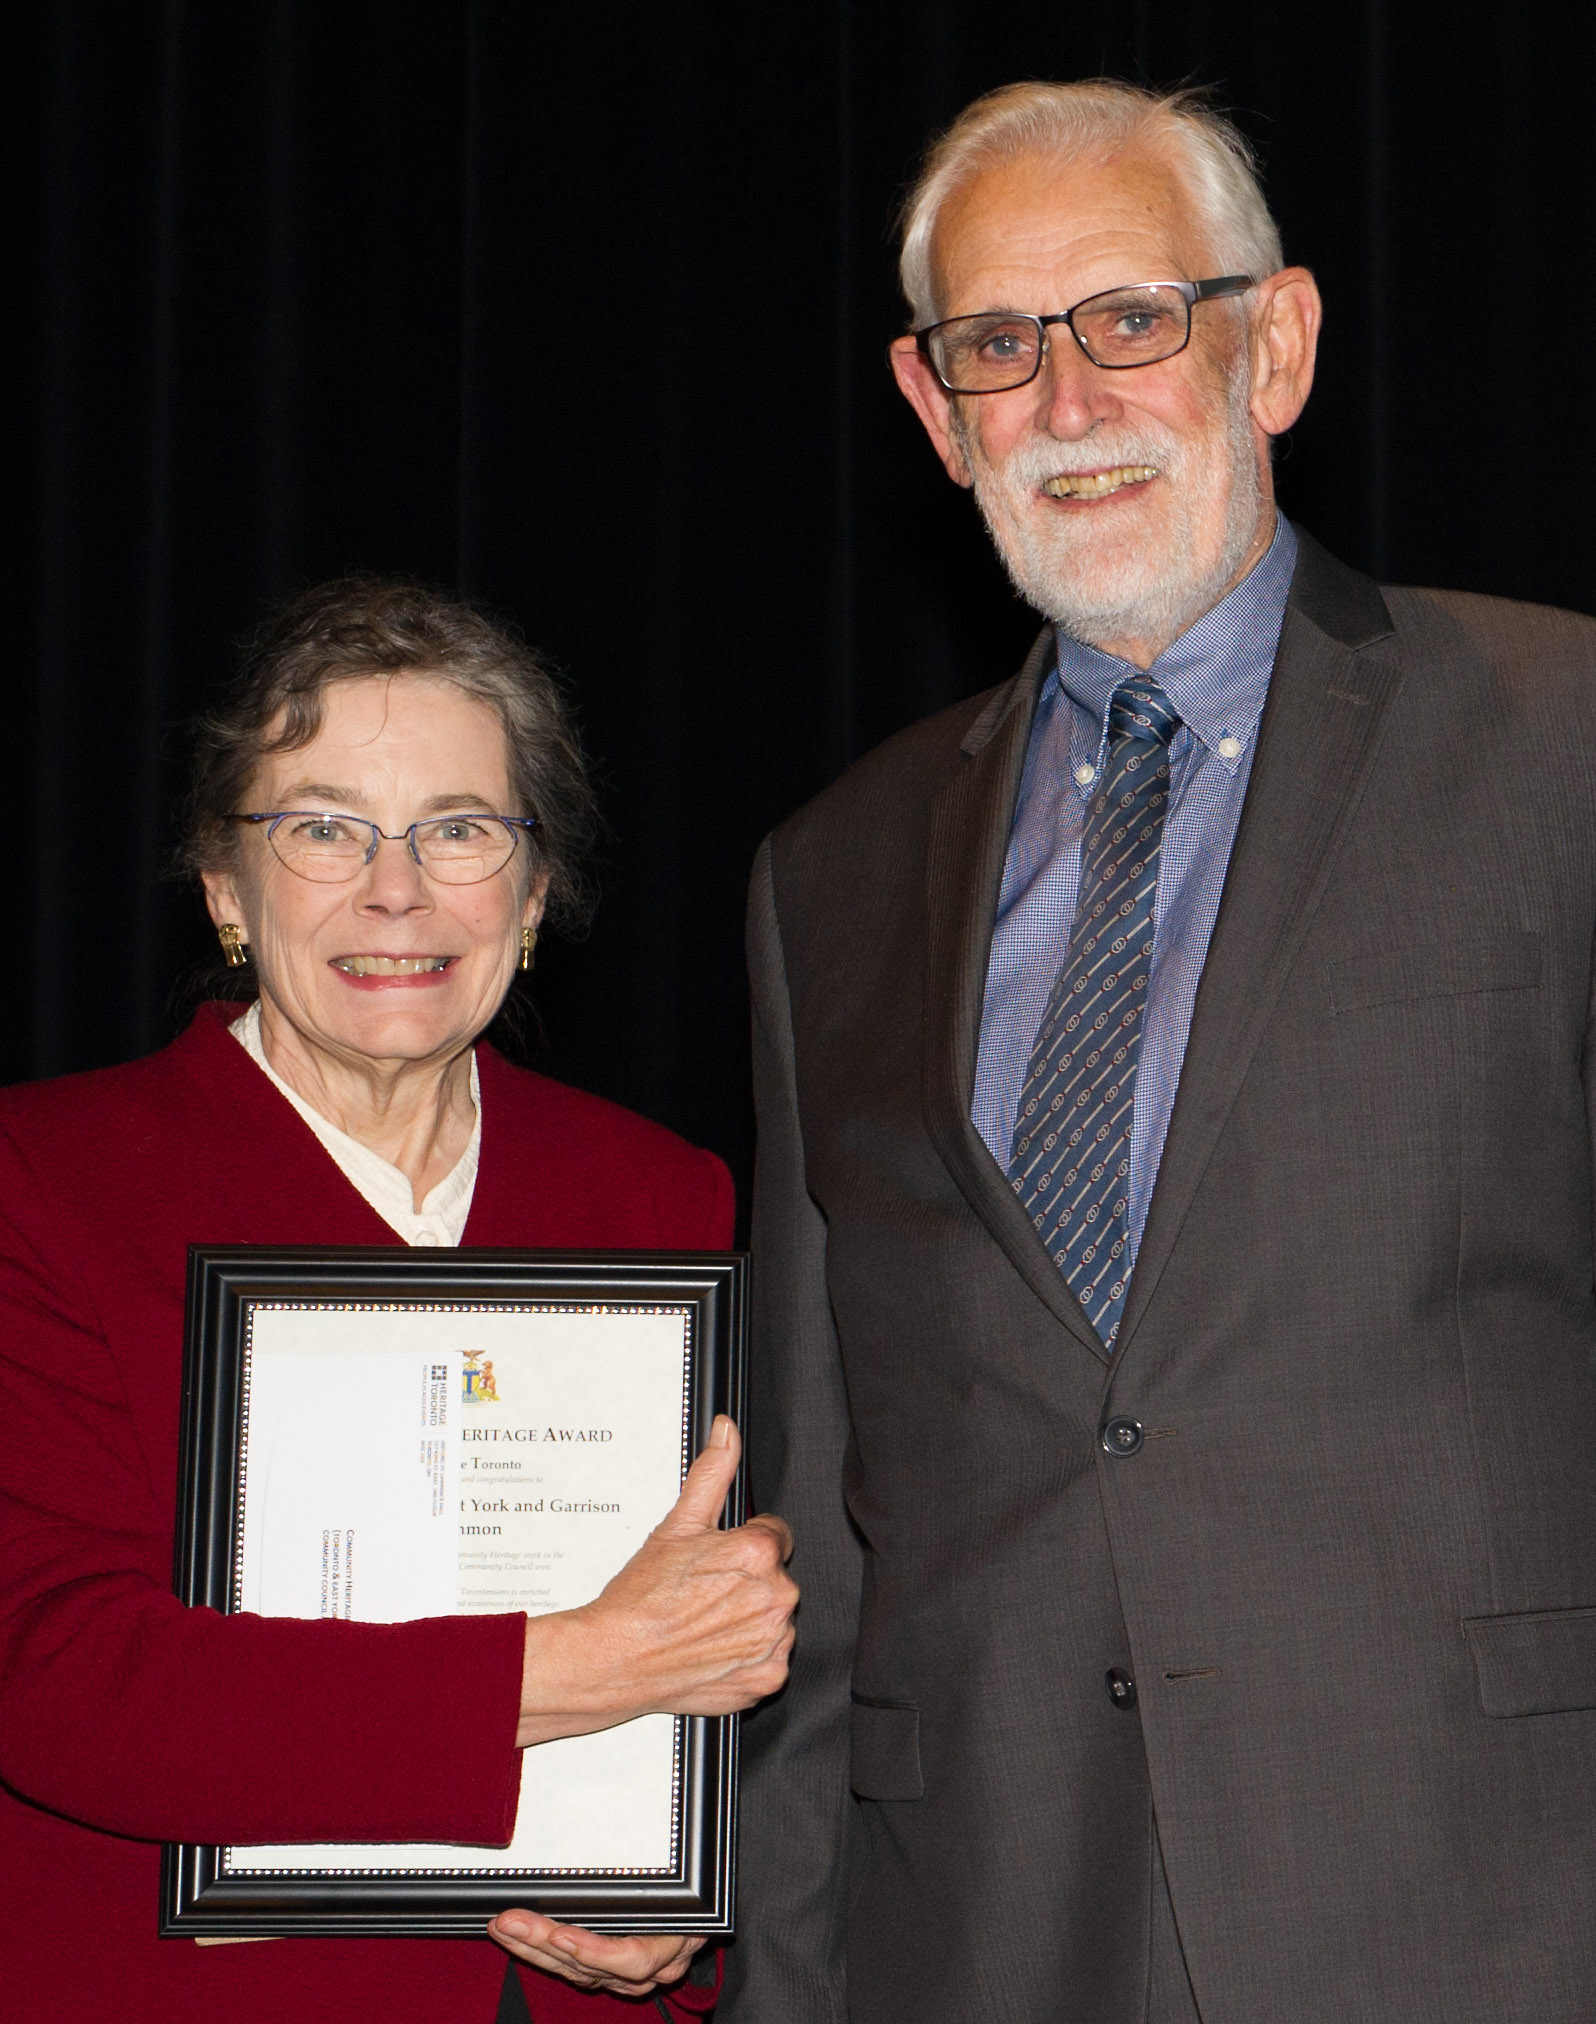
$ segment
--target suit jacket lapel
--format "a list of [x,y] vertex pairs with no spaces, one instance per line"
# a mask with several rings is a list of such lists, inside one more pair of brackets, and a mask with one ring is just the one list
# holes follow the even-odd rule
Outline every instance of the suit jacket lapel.
[[1108,1362],[1102,1345],[1071,1299],[1056,1268],[970,1118],[988,956],[1010,830],[1038,693],[1050,658],[1051,634],[1042,634],[1022,671],[979,716],[963,742],[963,763],[934,805],[927,869],[927,952],[923,1098],[928,1131],[952,1177],[1033,1291],[1097,1359]]
[[1150,1301],[1325,885],[1340,836],[1357,807],[1401,673],[1396,655],[1366,650],[1393,631],[1377,588],[1300,535],[1302,550],[1259,734],[1259,743],[1220,908],[1200,984],[1176,1101],[1120,1333],[1117,1358],[1123,1359]]

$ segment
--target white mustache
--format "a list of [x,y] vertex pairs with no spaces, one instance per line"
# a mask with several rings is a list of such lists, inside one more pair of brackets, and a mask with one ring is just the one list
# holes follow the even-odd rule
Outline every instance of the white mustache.
[[1077,476],[1120,467],[1148,466],[1167,471],[1180,460],[1180,447],[1173,437],[1162,438],[1147,430],[1114,438],[1091,439],[1078,445],[1062,445],[1042,437],[1019,445],[994,473],[1008,483],[1036,487],[1057,476]]

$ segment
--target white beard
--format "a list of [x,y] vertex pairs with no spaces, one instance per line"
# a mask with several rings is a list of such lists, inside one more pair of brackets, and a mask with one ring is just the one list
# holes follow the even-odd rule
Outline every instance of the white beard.
[[[1229,593],[1257,534],[1265,503],[1256,462],[1245,373],[1227,373],[1222,412],[1214,429],[1195,439],[1142,419],[1135,426],[1095,428],[1077,444],[1037,433],[998,466],[991,465],[955,401],[951,430],[972,475],[977,505],[1004,566],[1020,595],[1071,636],[1091,645],[1138,640],[1160,652]],[[1123,535],[1088,509],[1078,515],[1040,505],[1035,494],[1043,480],[1067,472],[1141,465],[1155,467],[1165,509],[1154,539],[1143,516],[1126,515]],[[1205,557],[1201,532],[1218,524],[1221,540]]]

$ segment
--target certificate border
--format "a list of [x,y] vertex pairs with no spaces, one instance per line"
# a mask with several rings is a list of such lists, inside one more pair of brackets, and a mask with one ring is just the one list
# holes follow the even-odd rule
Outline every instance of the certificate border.
[[[242,1415],[246,1411],[245,1350],[250,1314],[259,1303],[455,1306],[665,1306],[690,1310],[686,1453],[701,1448],[717,1411],[743,1419],[749,1271],[745,1254],[191,1246],[173,1587],[183,1602],[227,1612],[235,1607]],[[676,1862],[670,1872],[225,1872],[218,1846],[169,1843],[163,1851],[159,1931],[163,1937],[370,1936],[479,1936],[488,1917],[521,1904],[599,1932],[727,1934],[733,1929],[737,1790],[737,1718],[677,1718]],[[742,1522],[746,1488],[739,1472],[724,1522]]]

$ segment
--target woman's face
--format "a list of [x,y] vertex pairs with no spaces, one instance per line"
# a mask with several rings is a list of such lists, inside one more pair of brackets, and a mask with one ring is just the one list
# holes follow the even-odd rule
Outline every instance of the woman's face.
[[[274,854],[262,825],[241,825],[239,870],[204,878],[212,919],[240,925],[258,974],[264,1009],[284,1016],[307,1043],[341,1060],[444,1061],[459,1053],[492,1020],[520,957],[522,926],[537,926],[547,877],[528,882],[525,840],[503,870],[477,885],[437,883],[420,868],[403,841],[381,841],[372,860],[347,883],[317,883],[291,872]],[[495,711],[447,682],[422,673],[335,681],[323,693],[323,725],[308,746],[266,756],[240,812],[296,810],[357,815],[395,837],[417,820],[458,812],[529,814],[512,804],[505,736]]]

